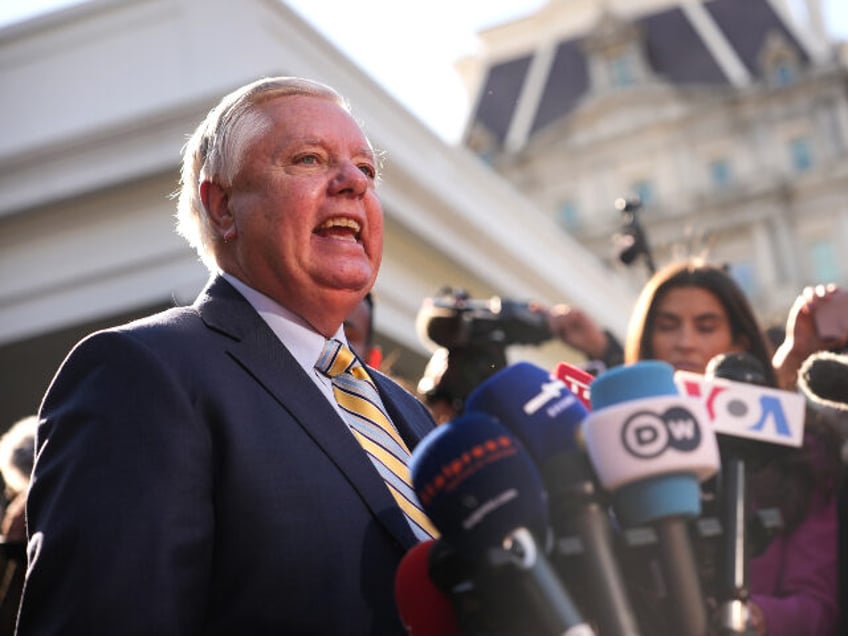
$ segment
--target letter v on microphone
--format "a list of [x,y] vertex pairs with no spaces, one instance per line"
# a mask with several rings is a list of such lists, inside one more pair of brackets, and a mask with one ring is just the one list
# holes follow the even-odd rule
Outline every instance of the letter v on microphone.
[[714,431],[718,433],[800,448],[803,438],[805,399],[801,394],[718,378],[707,379],[702,375],[684,371],[676,371],[674,378],[679,390],[682,394],[701,399]]

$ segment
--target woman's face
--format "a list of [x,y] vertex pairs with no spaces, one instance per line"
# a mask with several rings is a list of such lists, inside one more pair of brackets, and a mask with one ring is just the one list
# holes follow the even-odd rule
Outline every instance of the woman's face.
[[670,363],[678,370],[703,373],[709,360],[719,354],[744,350],[734,340],[727,314],[719,299],[709,291],[700,287],[689,286],[671,288],[655,303],[653,330],[650,340],[654,358]]

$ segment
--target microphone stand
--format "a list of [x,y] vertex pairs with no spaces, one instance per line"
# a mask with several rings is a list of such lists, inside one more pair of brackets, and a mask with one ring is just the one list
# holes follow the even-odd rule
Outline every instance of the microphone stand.
[[[749,499],[746,468],[746,459],[756,459],[755,448],[750,441],[719,435],[717,439],[722,460],[720,469],[718,494],[721,516],[725,528],[719,570],[719,592],[722,596],[717,610],[718,636],[757,636],[750,622],[749,592],[749,540],[747,519]],[[707,365],[706,375],[750,384],[767,385],[766,376],[761,364],[748,353],[731,353],[714,357]]]
[[617,198],[613,205],[623,214],[624,222],[618,240],[621,248],[619,259],[622,263],[628,266],[632,264],[638,256],[642,256],[650,276],[656,272],[656,268],[647,236],[636,213],[643,207],[640,198]]
[[606,505],[602,498],[599,487],[592,476],[592,469],[587,456],[581,452],[570,452],[543,467],[544,482],[557,485],[548,493],[556,505],[552,505],[554,526],[559,539],[566,537],[579,539],[584,572],[590,573],[584,582],[585,588],[589,590],[593,616],[603,636],[641,636],[636,616],[631,606],[623,576],[616,558],[612,533]]
[[717,609],[717,633],[721,636],[755,636],[757,632],[751,627],[749,601],[749,565],[747,524],[748,490],[746,478],[746,463],[743,455],[730,440],[720,440],[722,455],[719,490],[721,517],[725,527],[719,571],[719,589],[722,596]]

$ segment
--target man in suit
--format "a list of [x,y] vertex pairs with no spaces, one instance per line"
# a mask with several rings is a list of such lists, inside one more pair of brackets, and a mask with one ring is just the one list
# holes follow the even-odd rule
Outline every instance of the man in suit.
[[[341,96],[327,86],[297,78],[265,78],[234,91],[209,113],[185,147],[177,226],[210,269],[211,278],[192,306],[174,309],[89,336],[74,348],[54,378],[40,409],[36,464],[28,501],[29,567],[18,624],[19,636],[48,634],[127,635],[249,634],[386,635],[403,633],[392,595],[395,570],[404,553],[423,537],[407,520],[368,455],[345,423],[329,379],[314,367],[329,339],[344,341],[343,320],[372,287],[381,261],[384,219],[375,189],[379,161]],[[427,410],[410,393],[371,369],[382,406],[409,449],[434,426]]]

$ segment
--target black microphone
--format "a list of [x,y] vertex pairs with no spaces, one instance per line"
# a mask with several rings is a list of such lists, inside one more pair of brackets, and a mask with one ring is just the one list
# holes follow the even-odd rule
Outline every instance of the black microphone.
[[[415,491],[426,513],[440,531],[444,540],[481,568],[484,579],[489,571],[497,576],[509,573],[524,603],[530,607],[526,617],[536,628],[528,633],[564,636],[592,636],[594,632],[584,621],[544,554],[549,535],[547,497],[540,475],[518,440],[494,418],[480,413],[469,413],[437,428],[423,439],[412,453],[410,468]],[[504,596],[503,602],[508,604],[517,600]]]
[[[747,440],[719,435],[718,439],[722,461],[718,485],[719,508],[723,529],[723,538],[719,562],[719,602],[716,621],[721,634],[755,636],[756,632],[751,625],[749,605],[749,562],[747,546],[747,516],[749,497],[746,475],[746,456],[755,451]],[[749,354],[722,354],[711,359],[706,368],[705,376],[708,380],[715,377],[766,386],[765,372],[758,360]]]
[[489,413],[505,425],[527,448],[539,468],[550,497],[550,508],[555,538],[572,545],[575,538],[579,540],[581,567],[575,572],[567,569],[570,564],[565,558],[554,559],[555,564],[562,563],[561,574],[570,581],[579,580],[582,589],[572,588],[583,602],[583,609],[592,608],[590,614],[604,636],[634,636],[640,633],[615,554],[607,505],[588,459],[582,447],[580,428],[588,412],[583,403],[557,378],[542,368],[522,361],[501,370],[478,386],[466,400],[466,411]]
[[583,425],[587,449],[602,485],[613,494],[613,509],[624,527],[650,525],[659,537],[660,561],[676,635],[704,636],[708,630],[705,600],[701,591],[700,578],[690,540],[687,522],[701,514],[700,483],[716,473],[719,466],[719,455],[715,439],[699,401],[680,395],[674,383],[674,369],[670,364],[658,361],[642,361],[628,366],[615,368],[599,375],[591,386],[592,410]]
[[[717,433],[722,465],[718,480],[718,509],[723,528],[723,537],[719,559],[718,602],[716,621],[720,634],[729,636],[736,635],[753,636],[756,632],[750,623],[749,598],[749,561],[751,554],[751,538],[748,531],[749,523],[750,497],[747,476],[749,470],[755,470],[768,460],[779,448],[763,440],[737,436],[725,430]],[[717,390],[736,395],[735,412],[765,410],[763,409],[742,409],[742,405],[763,404],[763,396],[768,395],[767,391],[739,385],[768,386],[765,370],[757,358],[745,351],[716,355],[708,363],[704,376],[712,394]],[[790,402],[793,396],[786,395]]]
[[[801,447],[803,442],[806,401],[799,392],[781,390],[768,386],[765,373],[760,362],[748,352],[717,355],[708,363],[705,375],[682,371],[675,372],[675,381],[682,393],[699,399],[703,404],[718,441],[723,468],[718,480],[721,491],[737,495],[722,498],[729,507],[723,524],[730,530],[724,534],[731,537],[743,529],[743,519],[739,511],[744,509],[745,475],[755,472],[782,453]],[[783,523],[776,508],[755,511],[744,525],[747,538],[744,542],[750,556],[755,556],[767,547],[768,543]],[[731,593],[737,584],[733,583],[724,591]],[[735,571],[727,562],[726,569],[731,572]]]
[[714,377],[761,386],[769,385],[764,367],[755,356],[747,352],[735,352],[716,355],[707,363],[705,374],[708,378]]

